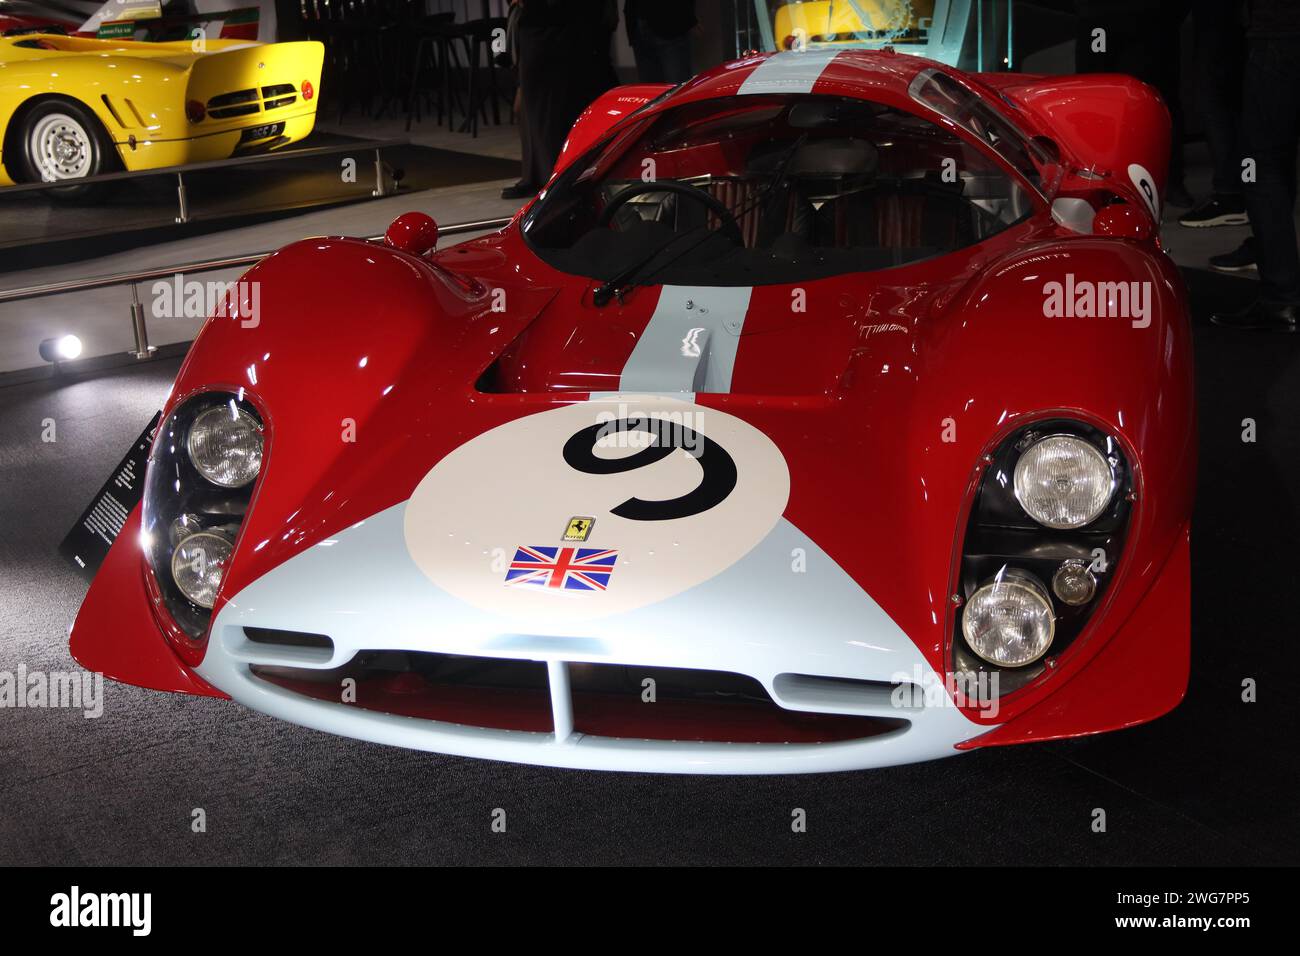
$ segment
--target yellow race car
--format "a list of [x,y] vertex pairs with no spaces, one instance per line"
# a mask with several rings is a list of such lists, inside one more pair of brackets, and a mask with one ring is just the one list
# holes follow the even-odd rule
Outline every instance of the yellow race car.
[[[0,38],[0,185],[34,181],[63,182],[118,169],[137,170],[172,166],[279,148],[308,136],[314,125],[323,56],[323,44],[312,42],[257,44],[234,40],[199,40],[161,43],[109,40],[41,34]],[[88,187],[71,186],[59,193],[75,195]]]
[[774,39],[780,49],[804,49],[834,47],[877,47],[885,44],[900,45],[923,43],[927,26],[933,19],[935,0],[790,0],[773,2]]

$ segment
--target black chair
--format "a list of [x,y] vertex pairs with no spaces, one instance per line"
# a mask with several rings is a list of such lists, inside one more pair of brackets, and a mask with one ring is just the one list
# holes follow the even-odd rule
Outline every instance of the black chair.
[[[471,20],[457,19],[455,11],[423,18],[409,31],[415,39],[409,93],[407,97],[407,131],[412,122],[421,118],[421,104],[436,98],[438,123],[477,136],[480,121],[487,122],[489,108],[494,125],[501,122],[500,104],[504,100],[508,106],[507,115],[512,123],[513,93],[497,74],[503,69],[492,48],[495,41],[505,38],[507,18],[490,16],[490,4],[485,1],[481,6],[483,16]],[[467,0],[463,10],[467,16],[471,5]]]
[[[461,129],[463,133],[468,125],[472,136],[477,137],[480,113],[485,122],[484,95],[491,107],[493,125],[500,125],[500,103],[502,96],[499,88],[497,72],[500,68],[491,45],[499,37],[504,37],[508,19],[502,17],[491,17],[465,23],[465,35],[469,49],[468,106],[466,120]],[[486,59],[487,91],[481,90],[478,82],[484,60]]]
[[[458,29],[451,11],[420,18],[409,26],[407,36],[414,50],[408,94],[406,100],[406,130],[411,130],[412,121],[422,119],[421,103],[436,102],[436,122],[441,125],[446,115],[450,127],[452,111],[459,105],[452,45]],[[428,77],[433,77],[433,83],[422,83]]]

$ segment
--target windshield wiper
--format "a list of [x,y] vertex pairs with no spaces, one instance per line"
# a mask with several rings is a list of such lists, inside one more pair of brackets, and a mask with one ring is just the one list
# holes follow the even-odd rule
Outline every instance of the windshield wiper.
[[[616,295],[620,297],[628,287],[637,284],[634,280],[645,268],[679,241],[705,231],[706,235],[657,267],[642,278],[643,282],[672,264],[707,240],[712,234],[706,222],[677,235],[667,243],[626,267],[598,287],[593,294],[593,304],[598,308],[605,307]],[[738,220],[766,201],[775,190],[786,181],[787,168],[795,153],[809,136],[805,131],[782,154],[771,178],[750,202],[741,207],[733,216]]]
[[593,294],[593,304],[598,308],[604,307],[617,295],[621,296],[626,287],[632,283],[632,279],[644,268],[657,257],[665,252],[679,241],[697,234],[702,230],[708,232],[708,223],[705,222],[675,236],[662,246],[654,250],[648,255],[624,268],[598,287]]

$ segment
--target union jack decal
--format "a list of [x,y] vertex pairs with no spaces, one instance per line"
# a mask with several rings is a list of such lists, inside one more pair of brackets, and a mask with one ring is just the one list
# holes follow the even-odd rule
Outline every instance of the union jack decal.
[[585,591],[602,591],[607,590],[617,557],[617,550],[609,549],[536,546],[538,547],[519,546],[506,574],[505,583],[507,587],[533,587]]

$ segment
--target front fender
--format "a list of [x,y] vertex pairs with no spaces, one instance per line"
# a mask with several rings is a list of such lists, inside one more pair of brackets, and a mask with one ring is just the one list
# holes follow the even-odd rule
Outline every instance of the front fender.
[[[942,515],[931,510],[924,541],[953,541],[949,564],[955,575],[962,535],[986,456],[1023,425],[1044,417],[1072,417],[1084,420],[1117,437],[1135,471],[1136,499],[1116,578],[1081,638],[1062,657],[1052,675],[1006,700],[1001,719],[1010,720],[1052,695],[1073,696],[1067,684],[1110,644],[1145,604],[1184,609],[1181,614],[1147,614],[1144,625],[1158,630],[1136,642],[1151,665],[1164,653],[1169,668],[1147,679],[1156,687],[1168,676],[1178,691],[1108,701],[1107,719],[1119,726],[1162,713],[1182,695],[1187,659],[1186,550],[1196,468],[1196,439],[1190,327],[1185,292],[1178,272],[1167,256],[1141,243],[1091,237],[1026,249],[990,267],[958,297],[942,320],[929,323],[921,337],[921,377],[932,383],[917,406],[915,454],[950,461],[950,469],[930,469],[963,485],[931,490],[960,500],[956,524],[944,524]],[[1149,314],[1111,317],[1044,313],[1053,285],[1079,289],[1088,283],[1136,283],[1149,290]],[[953,441],[938,440],[943,422],[951,422]],[[950,608],[944,635],[951,635],[956,610]],[[1151,712],[1155,700],[1164,708]]]

